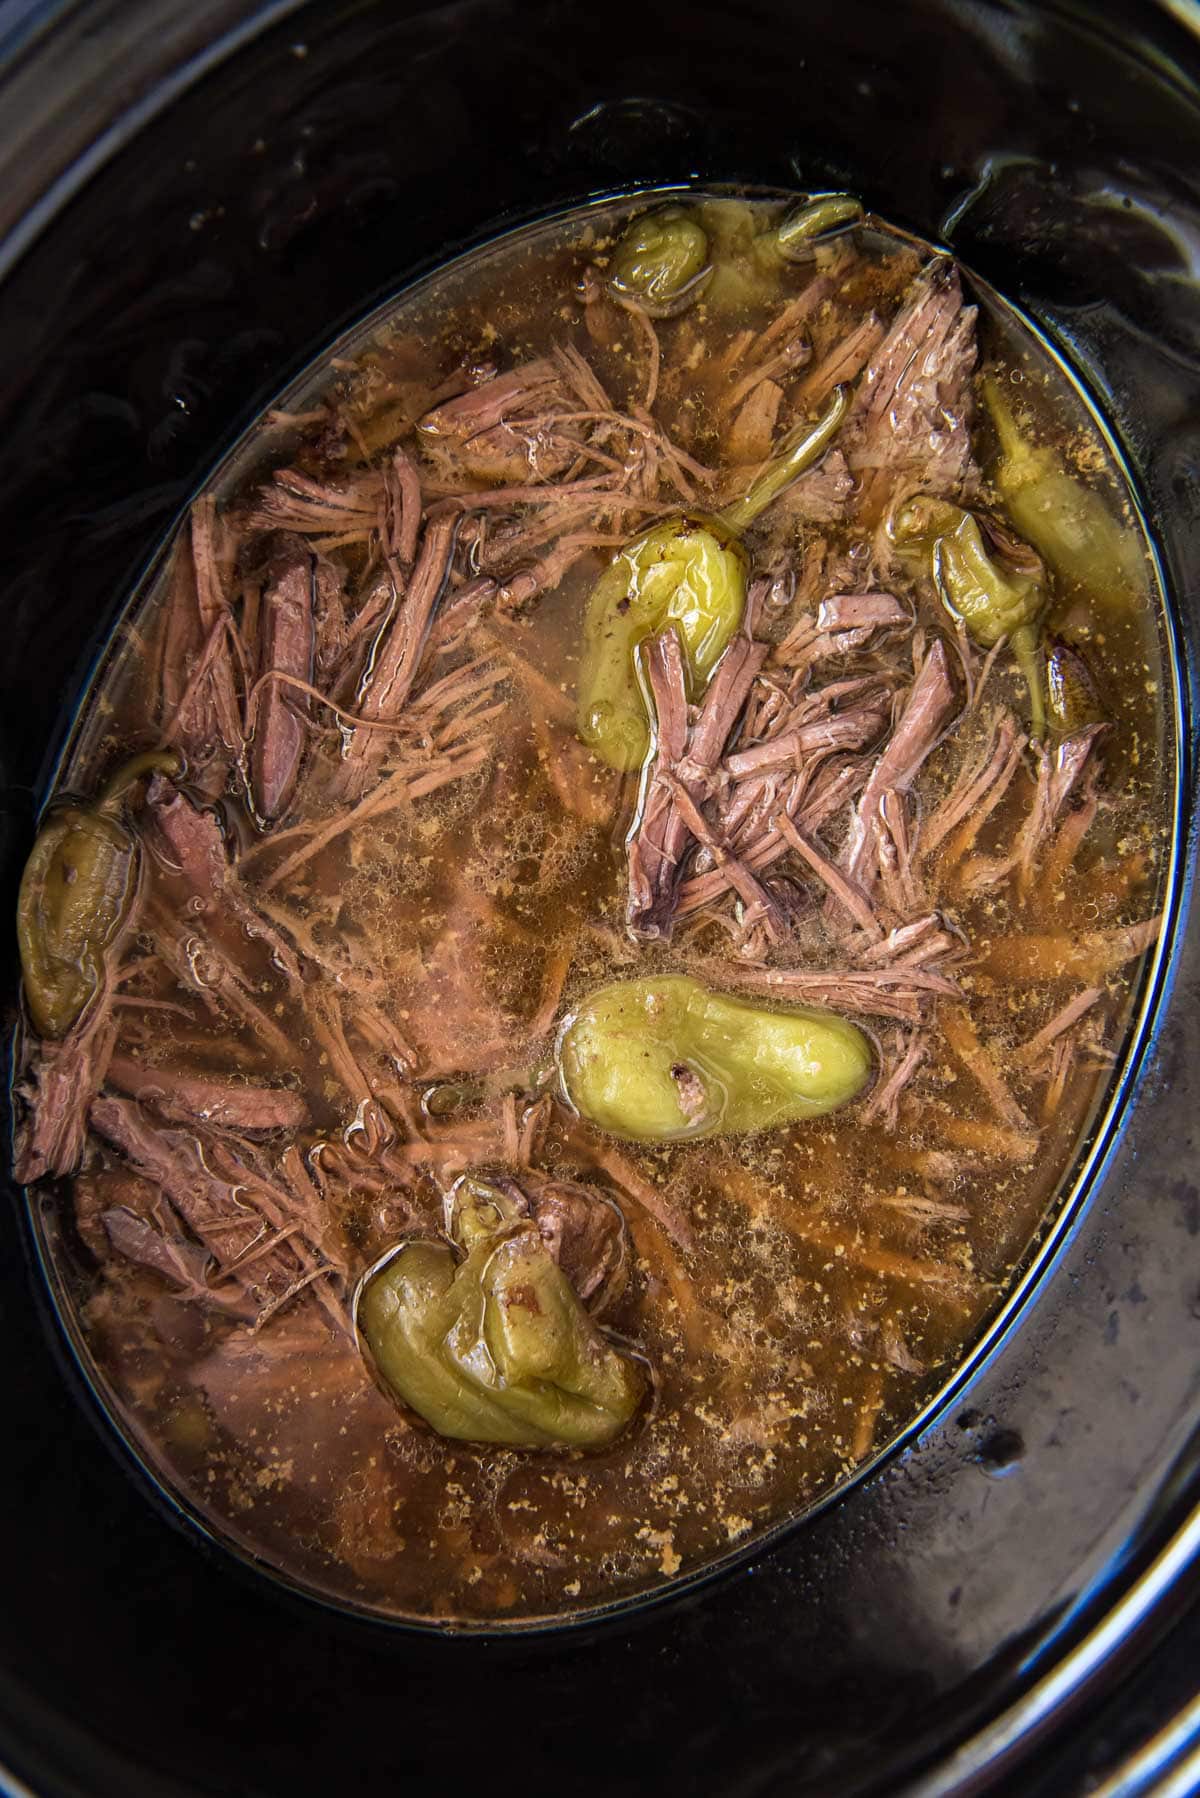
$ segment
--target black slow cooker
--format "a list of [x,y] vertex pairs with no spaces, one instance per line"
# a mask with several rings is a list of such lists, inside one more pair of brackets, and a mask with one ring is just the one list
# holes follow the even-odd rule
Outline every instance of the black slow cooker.
[[1180,875],[1142,1053],[1053,1252],[987,1360],[873,1476],[755,1560],[685,1596],[589,1630],[505,1640],[446,1639],[351,1619],[285,1593],[153,1503],[61,1346],[17,1188],[0,1205],[1,1524],[0,1784],[44,1798],[217,1793],[269,1798],[429,1783],[488,1792],[827,1794],[1196,1790],[1200,1625],[1190,1620],[1200,1539],[1200,1286],[1200,928],[1191,917],[1194,659],[1200,646],[1200,12],[1129,0],[744,0],[744,4],[559,0],[82,0],[0,5],[0,505],[4,634],[0,673],[0,863],[9,910],[43,790],[97,646],[178,511],[254,413],[337,332],[422,269],[501,228],[603,192],[690,180],[853,190],[883,214],[949,247],[1032,314],[1096,396],[1137,479],[1170,594],[1184,715]]

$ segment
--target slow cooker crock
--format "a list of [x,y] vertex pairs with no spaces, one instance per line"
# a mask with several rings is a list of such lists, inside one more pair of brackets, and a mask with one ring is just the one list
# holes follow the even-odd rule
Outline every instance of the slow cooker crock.
[[[423,267],[507,224],[613,188],[691,180],[855,189],[880,211],[951,247],[1034,316],[1095,392],[1139,481],[1171,597],[1184,707],[1185,788],[1195,759],[1189,696],[1200,627],[1200,47],[1185,9],[1004,0],[758,0],[746,7],[562,0],[329,0],[264,6],[115,3],[0,8],[0,229],[0,509],[5,627],[0,668],[0,853],[9,904],[46,780],[96,646],[172,518],[238,431],[325,340]],[[1200,1531],[1200,1277],[1193,1121],[1200,1101],[1200,930],[1188,919],[1195,838],[1185,789],[1181,874],[1147,1045],[1053,1258],[984,1366],[884,1468],[766,1554],[685,1598],[585,1633],[512,1641],[442,1640],[342,1619],[249,1573],[150,1500],[61,1347],[17,1190],[0,1211],[0,1343],[7,1396],[0,1509],[8,1552],[0,1626],[0,1765],[40,1794],[308,1794],[337,1784],[435,1778],[496,1791],[648,1792],[664,1782],[704,1794],[962,1792],[1033,1778],[1020,1758],[1077,1718],[1186,1603]]]

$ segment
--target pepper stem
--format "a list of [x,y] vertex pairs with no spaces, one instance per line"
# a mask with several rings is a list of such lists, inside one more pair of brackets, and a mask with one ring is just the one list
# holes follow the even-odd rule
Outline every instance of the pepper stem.
[[1029,456],[1029,448],[1019,429],[1013,412],[998,380],[990,373],[983,377],[982,385],[985,399],[997,436],[1002,457],[1015,467]]
[[1017,629],[1011,637],[1010,646],[1027,687],[1029,696],[1031,736],[1038,741],[1044,739],[1046,724],[1043,665],[1040,650],[1040,635],[1035,625],[1024,625]]
[[182,757],[174,750],[146,751],[123,763],[110,777],[102,789],[95,803],[97,811],[110,812],[117,808],[135,783],[155,773],[162,773],[170,777],[177,777],[182,771]]
[[718,520],[739,535],[759,516],[786,487],[820,460],[836,434],[848,410],[850,389],[846,384],[834,388],[828,405],[815,424],[797,426],[783,438],[776,454],[751,483],[745,494],[717,514]]

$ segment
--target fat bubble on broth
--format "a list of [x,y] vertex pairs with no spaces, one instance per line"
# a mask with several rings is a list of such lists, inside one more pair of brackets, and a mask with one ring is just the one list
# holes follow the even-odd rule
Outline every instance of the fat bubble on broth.
[[979,1338],[1045,1224],[1108,1090],[1160,918],[1169,842],[1168,758],[1157,603],[1128,491],[1097,427],[1030,329],[948,260],[834,195],[799,200],[645,195],[527,229],[460,260],[381,310],[262,419],[189,515],[117,634],[89,695],[24,878],[18,922],[26,989],[16,1077],[18,1175],[33,1186],[63,1315],[113,1416],[162,1484],[224,1539],[306,1589],[385,1616],[470,1623],[551,1617],[662,1588],[812,1506],[900,1433]]

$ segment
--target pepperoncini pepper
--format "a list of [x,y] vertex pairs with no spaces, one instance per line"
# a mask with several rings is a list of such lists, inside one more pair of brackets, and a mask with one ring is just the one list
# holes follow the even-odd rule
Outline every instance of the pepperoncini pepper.
[[451,1197],[449,1228],[454,1242],[466,1255],[459,1261],[451,1244],[417,1239],[407,1244],[366,1282],[358,1306],[358,1322],[379,1372],[392,1391],[443,1437],[529,1448],[597,1448],[607,1445],[630,1423],[644,1396],[647,1379],[635,1358],[620,1351],[589,1317],[570,1282],[548,1253],[535,1222],[520,1215],[501,1191],[477,1179],[463,1179]]
[[929,558],[930,572],[944,606],[985,650],[1007,637],[1026,683],[1029,695],[1032,734],[1039,738],[1045,730],[1045,708],[1040,653],[1040,621],[1049,597],[1041,560],[1015,539],[1005,543],[1007,567],[987,545],[980,521],[971,513],[948,502],[919,497],[903,506],[891,525],[897,547]]
[[25,995],[34,1026],[43,1037],[60,1038],[70,1030],[99,989],[103,976],[103,956],[126,918],[136,886],[138,841],[123,820],[124,807],[136,783],[155,772],[176,775],[182,764],[174,752],[152,752],[133,758],[116,771],[90,806],[68,806],[51,814],[40,830],[22,876],[18,899],[17,926]]
[[861,222],[864,217],[864,207],[856,197],[843,193],[819,193],[789,211],[775,229],[774,238],[779,251],[788,261],[803,261],[812,256],[817,245]]
[[708,236],[694,214],[677,207],[664,207],[638,216],[626,229],[614,252],[608,285],[615,297],[634,301],[653,318],[676,317],[706,286],[713,272],[708,260]]
[[742,621],[749,563],[739,542],[713,520],[675,518],[651,528],[620,550],[593,590],[585,623],[585,648],[580,684],[578,735],[611,766],[625,770],[639,766],[649,743],[648,712],[637,681],[634,652],[639,642],[674,623],[683,649],[692,699],[702,693],[717,662]]
[[982,380],[985,400],[999,439],[1000,455],[991,473],[1014,524],[1064,581],[1075,584],[1102,604],[1128,605],[1146,583],[1144,558],[1135,532],[1117,522],[1101,495],[1068,474],[1058,454],[1049,447],[1034,445],[1022,434],[1001,383],[993,374]]
[[742,623],[749,563],[738,536],[788,484],[819,460],[835,434],[848,406],[846,389],[838,388],[821,418],[792,432],[743,496],[718,514],[675,517],[648,528],[619,551],[593,590],[588,606],[579,690],[578,735],[611,766],[625,771],[642,764],[649,745],[649,712],[638,681],[635,652],[640,641],[673,623],[682,646],[691,699],[700,698],[721,654]]
[[637,1141],[660,1142],[757,1131],[821,1115],[855,1098],[870,1077],[873,1056],[866,1036],[852,1024],[832,1013],[805,1008],[767,1009],[709,990],[689,976],[667,975],[620,981],[596,991],[568,1020],[559,1042],[560,1081],[564,1097],[584,1118],[616,1135]]

